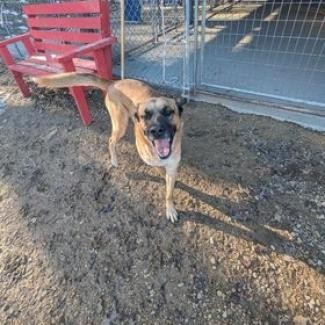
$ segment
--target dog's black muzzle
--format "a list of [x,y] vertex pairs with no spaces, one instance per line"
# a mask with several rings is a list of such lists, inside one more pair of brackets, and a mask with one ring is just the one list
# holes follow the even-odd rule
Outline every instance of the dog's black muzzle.
[[171,155],[173,138],[175,133],[175,129],[168,123],[156,123],[149,126],[146,131],[146,135],[152,143],[155,149],[157,154],[160,159],[166,159]]

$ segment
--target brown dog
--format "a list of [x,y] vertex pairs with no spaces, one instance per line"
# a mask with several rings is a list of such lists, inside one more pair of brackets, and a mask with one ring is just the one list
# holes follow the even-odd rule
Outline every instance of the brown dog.
[[118,166],[116,151],[116,143],[122,138],[126,131],[129,118],[133,119],[137,151],[143,160],[147,165],[164,167],[166,171],[166,217],[173,222],[177,220],[177,213],[173,201],[173,193],[177,170],[181,157],[181,143],[183,124],[181,119],[182,107],[185,101],[182,99],[178,101],[160,95],[147,85],[140,81],[128,79],[116,81],[108,81],[91,74],[70,72],[33,79],[41,86],[57,88],[63,87],[80,86],[90,86],[99,88],[107,92],[105,102],[111,118],[112,126],[112,132],[109,141],[109,148],[112,166]]

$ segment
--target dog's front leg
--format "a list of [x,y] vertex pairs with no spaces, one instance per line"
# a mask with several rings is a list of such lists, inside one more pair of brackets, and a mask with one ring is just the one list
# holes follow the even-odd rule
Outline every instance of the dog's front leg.
[[172,221],[173,223],[178,220],[177,212],[174,205],[173,198],[173,192],[176,179],[177,171],[177,167],[172,167],[174,168],[167,167],[166,170],[166,215],[167,219]]

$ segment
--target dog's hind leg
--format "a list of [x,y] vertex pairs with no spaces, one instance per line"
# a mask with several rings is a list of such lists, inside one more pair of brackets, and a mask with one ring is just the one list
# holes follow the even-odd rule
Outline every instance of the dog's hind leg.
[[116,145],[119,140],[123,137],[126,131],[128,123],[129,116],[126,110],[123,106],[115,104],[115,103],[107,98],[106,103],[111,120],[112,126],[112,130],[111,135],[109,139],[109,148],[111,163],[116,168],[118,165],[116,150]]

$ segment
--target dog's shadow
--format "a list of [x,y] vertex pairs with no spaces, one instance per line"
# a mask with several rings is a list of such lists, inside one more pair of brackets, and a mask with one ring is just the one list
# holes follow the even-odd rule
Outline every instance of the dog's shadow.
[[[177,181],[175,187],[176,188],[186,192],[193,197],[209,205],[232,218],[233,223],[227,223],[203,213],[196,211],[189,211],[179,210],[180,216],[179,224],[182,225],[184,222],[189,221],[204,225],[226,233],[264,246],[271,251],[274,250],[282,254],[288,254],[295,258],[299,258],[306,263],[309,264],[308,260],[303,258],[298,252],[293,242],[266,226],[260,223],[254,217],[254,219],[241,212],[247,211],[247,207],[244,205],[229,201],[219,197],[213,196],[193,188],[182,182]],[[137,181],[149,181],[157,183],[164,184],[164,179],[162,178],[144,173],[134,172],[126,174],[128,178]]]

